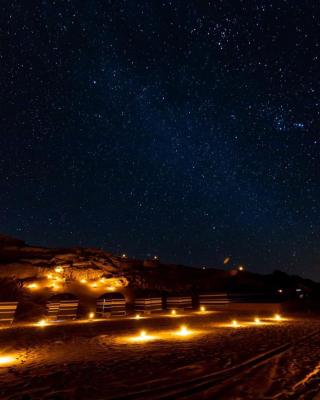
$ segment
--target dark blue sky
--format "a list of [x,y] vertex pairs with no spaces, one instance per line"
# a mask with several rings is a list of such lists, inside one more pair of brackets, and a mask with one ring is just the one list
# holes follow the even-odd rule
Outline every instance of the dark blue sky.
[[142,257],[157,254],[165,261],[220,267],[226,255],[256,272],[268,272],[276,269],[320,280],[319,103],[320,8],[315,1],[131,1],[71,1],[9,2],[1,6],[0,75],[1,98],[0,173],[0,232],[20,237],[34,244],[58,246],[82,245],[103,247],[107,250]]

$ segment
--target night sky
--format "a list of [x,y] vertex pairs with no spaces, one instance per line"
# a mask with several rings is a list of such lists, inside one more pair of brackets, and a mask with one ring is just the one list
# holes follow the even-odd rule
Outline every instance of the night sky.
[[0,16],[0,114],[1,124],[0,147],[0,232],[25,239],[30,244],[57,246],[97,246],[112,252],[138,257],[160,256],[163,261],[199,266],[222,267],[224,257],[231,256],[231,264],[241,262],[250,270],[265,273],[276,269],[320,280],[320,184],[319,92],[320,84],[320,6],[318,2],[301,0],[219,1],[49,1],[3,1]]

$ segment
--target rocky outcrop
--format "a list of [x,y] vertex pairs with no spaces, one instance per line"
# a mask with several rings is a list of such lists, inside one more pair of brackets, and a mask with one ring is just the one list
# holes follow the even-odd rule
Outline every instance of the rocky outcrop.
[[254,274],[238,267],[225,270],[209,268],[202,269],[171,264],[164,264],[156,257],[150,260],[129,259],[126,255],[115,255],[100,249],[90,248],[50,248],[29,246],[22,240],[0,235],[0,279],[8,279],[15,280],[23,287],[33,290],[40,289],[48,292],[71,291],[78,292],[87,289],[88,295],[96,297],[108,290],[142,289],[168,291],[242,291],[277,292],[280,283],[281,288],[290,288],[294,291],[304,285],[312,290],[319,288],[318,284],[298,277],[292,277],[282,273],[267,275]]
[[0,235],[0,278],[7,278],[16,279],[23,282],[31,287],[36,288],[39,283],[43,287],[55,287],[55,281],[72,283],[84,281],[92,285],[99,280],[106,286],[111,282],[119,287],[126,287],[129,283],[128,279],[124,276],[124,272],[128,267],[126,264],[127,260],[99,249],[87,248],[76,248],[68,249],[36,247],[26,245],[24,241]]

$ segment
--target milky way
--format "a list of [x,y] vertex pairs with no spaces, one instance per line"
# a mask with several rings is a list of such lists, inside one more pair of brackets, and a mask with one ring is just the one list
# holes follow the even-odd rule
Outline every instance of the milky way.
[[12,1],[1,6],[0,75],[1,94],[0,179],[0,232],[23,238],[33,244],[58,246],[89,245],[137,257],[160,256],[163,260],[201,266],[222,267],[224,257],[230,256],[230,264],[240,262],[253,271],[266,273],[276,269],[320,280],[319,227],[320,220],[319,149],[319,53],[319,5],[313,1],[94,1],[43,1],[35,3]]

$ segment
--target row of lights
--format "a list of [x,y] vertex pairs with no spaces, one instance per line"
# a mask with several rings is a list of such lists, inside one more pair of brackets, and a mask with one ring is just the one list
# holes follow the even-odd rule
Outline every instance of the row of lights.
[[[281,321],[282,319],[281,315],[279,314],[275,314],[273,318],[271,318],[275,321]],[[239,327],[240,325],[237,320],[232,320],[230,326],[235,327]],[[256,317],[255,319],[254,317],[254,323],[257,325],[263,324],[260,318]]]
[[[144,342],[152,340],[156,338],[157,337],[147,334],[146,330],[141,330],[139,334],[135,336],[130,338],[129,341],[134,342]],[[186,325],[183,325],[173,333],[178,336],[184,337],[192,335],[193,331],[189,329]],[[241,326],[238,322],[237,320],[232,320],[229,326],[233,328],[237,328]],[[273,318],[276,321],[281,321],[282,319],[281,315],[279,314],[275,314]],[[255,325],[259,325],[263,322],[257,316],[254,320]]]
[[[121,258],[126,259],[128,257],[126,253],[123,253],[121,256]],[[158,260],[160,258],[156,255],[154,256],[153,257],[154,260]]]
[[[174,309],[172,309],[170,313],[170,316],[174,317],[177,316],[177,311]],[[200,307],[200,312],[204,312],[202,313],[206,312],[206,308],[203,306]],[[141,315],[140,314],[136,314],[135,317],[135,319],[140,319],[141,317]]]
[[[48,323],[46,319],[42,319],[36,323],[36,325],[42,327],[48,325]],[[237,320],[236,321],[235,319],[231,321],[230,326],[233,327],[238,327],[240,326]],[[275,314],[273,318],[273,320],[277,321],[281,321],[282,319],[281,315],[279,314]],[[87,315],[89,320],[93,320],[95,316],[95,312],[91,312]],[[254,319],[254,323],[258,325],[262,323],[261,319],[257,317],[255,318]],[[175,309],[172,309],[170,315],[173,316],[173,317],[178,315]],[[139,313],[135,315],[134,319],[139,320],[142,318],[140,313],[139,315]],[[206,310],[204,306],[202,306],[200,310],[201,312],[205,312]]]
[[[49,285],[45,287],[49,287],[55,290],[56,290],[60,289],[59,283],[61,283],[65,282],[65,278],[63,278],[60,274],[64,271],[63,267],[59,266],[58,266],[53,270],[55,271],[57,275],[51,273],[47,274],[47,280],[49,281]],[[41,286],[37,282],[34,282],[27,284],[26,287],[31,290],[35,290],[40,289]]]
[[[58,275],[57,275],[50,273],[46,276],[49,281],[49,285],[45,287],[49,287],[55,290],[57,290],[61,288],[58,283],[60,283],[65,282],[65,278],[63,278],[60,274],[64,271],[63,267],[57,267],[56,266],[55,271]],[[105,286],[106,282],[106,278],[103,277],[98,280],[92,282],[92,281],[88,282],[88,280],[84,278],[79,281],[81,284],[87,284],[89,287],[94,289],[100,287]],[[26,287],[31,290],[35,290],[40,289],[40,287],[39,283],[33,282],[28,284],[27,283]],[[106,288],[106,290],[113,291],[117,290],[115,286],[111,285]]]
[[[156,339],[158,337],[151,335],[149,335],[146,330],[141,330],[138,335],[129,338],[129,342],[142,343]],[[173,332],[174,336],[185,337],[191,336],[194,332],[185,325],[181,325],[180,328]],[[0,357],[0,366],[6,366],[11,365],[16,362],[17,358],[11,355],[4,355]],[[40,327],[44,327],[48,325],[47,319],[41,319],[36,325]],[[237,328],[241,326],[237,320],[232,320],[229,326],[233,328]],[[273,320],[278,321],[282,320],[281,314],[274,314]],[[255,325],[259,325],[263,322],[257,316],[254,320]],[[89,313],[89,319],[94,319],[94,313]],[[171,315],[176,315],[175,310],[172,310]],[[136,314],[136,319],[140,319],[140,314]]]
[[[136,336],[130,338],[129,341],[134,342],[144,342],[149,341],[155,339],[155,336],[149,335],[145,330],[141,330],[139,334]],[[183,325],[173,333],[177,336],[184,337],[188,336],[192,334],[192,331],[188,329],[189,328],[185,325]]]

